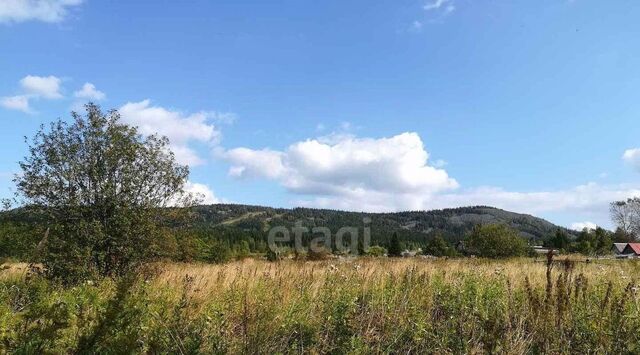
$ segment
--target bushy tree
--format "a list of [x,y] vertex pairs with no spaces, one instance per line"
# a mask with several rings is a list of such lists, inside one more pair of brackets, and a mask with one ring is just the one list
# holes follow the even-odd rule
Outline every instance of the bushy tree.
[[385,256],[383,255],[387,254],[387,250],[383,247],[381,246],[376,245],[369,247],[366,252],[366,255],[371,256],[378,257]]
[[213,263],[223,263],[227,262],[232,259],[233,255],[232,251],[228,244],[222,241],[212,241],[209,247],[209,251],[207,256],[206,261]]
[[557,229],[553,237],[549,238],[545,244],[546,246],[562,250],[568,250],[571,244],[571,241],[567,232],[561,229]]
[[167,138],[154,135],[142,137],[135,128],[122,123],[117,111],[102,112],[98,106],[88,103],[85,116],[73,112],[71,123],[61,120],[51,123],[47,130],[43,125],[30,142],[28,154],[20,164],[22,172],[14,179],[21,202],[45,214],[48,231],[46,239],[42,242],[45,250],[42,261],[49,276],[71,282],[94,276],[121,275],[142,262],[154,258],[155,244],[165,234],[158,228],[165,206],[192,201],[183,189],[189,173],[188,168],[176,163]]
[[428,241],[424,249],[424,254],[436,256],[454,256],[457,254],[455,249],[450,243],[445,240],[439,234],[432,239]]
[[486,225],[479,225],[475,226],[466,241],[465,245],[469,253],[474,254],[478,256],[492,258],[502,258],[526,255],[527,247],[525,240],[518,235],[518,232],[505,225],[499,224],[488,224]]
[[613,241],[609,232],[602,228],[598,227],[594,231],[587,228],[583,229],[578,236],[574,247],[574,251],[587,255],[603,255],[610,254]]

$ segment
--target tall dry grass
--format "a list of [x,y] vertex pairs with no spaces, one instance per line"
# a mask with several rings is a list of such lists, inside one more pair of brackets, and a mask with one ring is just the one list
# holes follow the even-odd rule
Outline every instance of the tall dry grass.
[[275,263],[251,259],[223,265],[161,263],[153,265],[142,273],[122,280],[104,280],[66,290],[42,280],[22,281],[14,271],[0,275],[0,339],[5,351],[68,353],[86,351],[124,353],[506,353],[640,353],[640,308],[636,277],[640,271],[640,263],[627,260],[572,261],[547,263],[524,258],[505,261],[474,259],[443,260],[364,258],[314,262],[286,261]]

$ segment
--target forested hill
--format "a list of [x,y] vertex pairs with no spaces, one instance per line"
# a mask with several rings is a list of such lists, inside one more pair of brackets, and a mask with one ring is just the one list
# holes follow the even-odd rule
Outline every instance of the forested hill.
[[[223,240],[232,245],[246,239],[252,246],[258,240],[265,241],[269,228],[277,226],[293,227],[295,224],[310,228],[318,226],[328,227],[334,235],[341,227],[356,227],[361,234],[366,220],[371,232],[372,244],[386,245],[393,234],[397,233],[402,241],[416,247],[422,246],[437,234],[452,243],[464,239],[476,224],[505,224],[517,230],[523,238],[536,243],[553,235],[558,228],[562,228],[543,219],[524,214],[520,214],[485,206],[469,207],[427,211],[415,211],[391,213],[365,213],[305,208],[286,209],[234,204],[217,204],[193,207],[192,216],[187,226],[182,222],[174,222],[169,224],[183,231],[191,231],[202,240]],[[3,239],[9,245],[16,243],[16,238],[20,239],[19,243],[24,245],[25,251],[34,246],[42,237],[42,229],[35,226],[42,227],[42,223],[38,223],[38,217],[20,208],[0,213],[0,247]],[[566,231],[572,235],[576,232]]]
[[520,214],[486,206],[479,206],[427,211],[414,211],[390,213],[365,213],[305,208],[284,209],[256,206],[228,204],[219,204],[195,207],[198,225],[202,227],[234,227],[247,231],[267,231],[270,227],[282,225],[289,227],[297,223],[307,227],[322,226],[329,227],[334,234],[342,226],[350,226],[360,228],[364,226],[363,219],[369,218],[373,240],[384,240],[396,231],[403,239],[415,241],[419,243],[437,234],[452,242],[463,239],[474,226],[480,224],[505,224],[519,231],[524,238],[537,240],[549,237],[560,227],[540,218],[524,214]]

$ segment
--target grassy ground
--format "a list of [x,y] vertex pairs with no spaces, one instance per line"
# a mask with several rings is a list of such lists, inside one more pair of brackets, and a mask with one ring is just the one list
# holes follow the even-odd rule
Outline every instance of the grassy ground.
[[137,275],[119,280],[101,280],[66,289],[35,277],[28,277],[26,264],[14,264],[0,272],[0,352],[33,353],[72,353],[79,352],[122,353],[410,353],[640,353],[640,301],[637,285],[640,263],[629,260],[605,260],[590,262],[561,262],[548,269],[545,263],[526,259],[499,261],[476,259],[431,260],[378,258],[343,261],[270,263],[251,259],[224,265],[156,264]]

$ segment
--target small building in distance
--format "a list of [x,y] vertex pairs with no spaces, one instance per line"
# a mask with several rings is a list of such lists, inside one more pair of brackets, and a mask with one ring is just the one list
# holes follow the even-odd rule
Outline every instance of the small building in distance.
[[617,255],[624,255],[624,251],[627,246],[628,243],[613,243],[612,250],[613,253]]
[[622,253],[624,255],[628,255],[634,257],[639,257],[640,255],[640,243],[626,243],[626,246]]
[[559,254],[559,250],[550,248],[546,248],[542,246],[533,246],[532,249],[536,254],[547,255],[551,250],[553,255],[557,255]]

